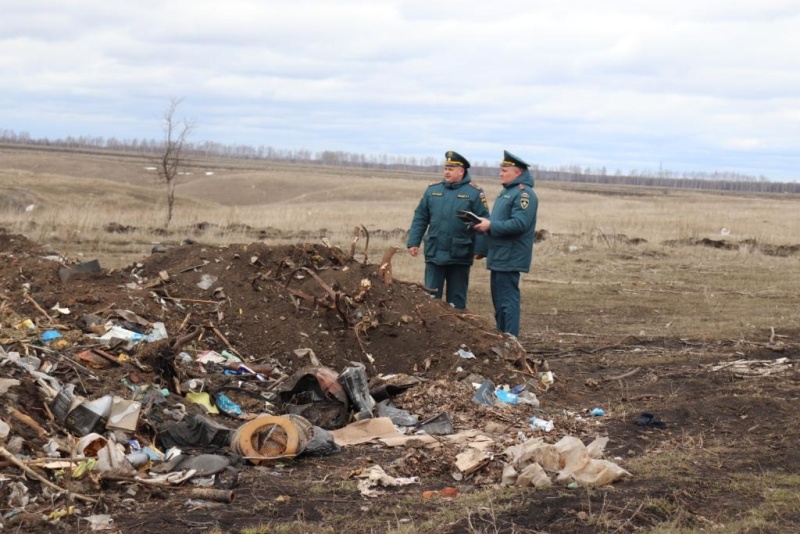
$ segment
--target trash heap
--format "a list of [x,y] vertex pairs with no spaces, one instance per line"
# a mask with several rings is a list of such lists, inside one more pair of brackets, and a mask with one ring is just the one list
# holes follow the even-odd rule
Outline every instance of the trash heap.
[[[499,442],[479,430],[490,413],[503,423],[525,423],[528,414],[505,410],[511,405],[538,407],[535,391],[552,385],[554,374],[532,361],[514,338],[496,333],[483,317],[457,311],[427,295],[421,286],[392,279],[390,248],[373,264],[366,250],[347,253],[326,243],[271,247],[261,243],[221,247],[190,243],[169,247],[157,246],[150,256],[124,269],[105,271],[97,261],[77,262],[0,228],[0,452],[7,468],[27,478],[2,478],[0,498],[11,510],[0,521],[3,525],[56,497],[67,496],[46,518],[49,522],[74,513],[70,503],[98,504],[110,480],[163,485],[192,485],[196,497],[231,502],[240,468],[253,465],[267,466],[303,455],[336,453],[343,447],[377,440],[389,447],[417,443],[391,466],[395,477],[374,469],[358,484],[365,496],[378,495],[375,486],[413,483],[415,472],[451,472],[456,479],[500,483],[502,465],[489,466],[495,452],[519,442],[516,435]],[[84,518],[99,529],[109,518],[102,514]],[[545,431],[530,424],[527,434]],[[493,386],[514,383],[515,388]]]

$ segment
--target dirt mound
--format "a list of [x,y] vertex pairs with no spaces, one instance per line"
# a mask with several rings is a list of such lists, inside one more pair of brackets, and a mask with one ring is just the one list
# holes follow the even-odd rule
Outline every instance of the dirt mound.
[[[395,280],[388,284],[381,277],[379,265],[357,262],[340,250],[316,244],[270,247],[262,243],[216,247],[195,244],[173,247],[121,270],[79,273],[63,283],[58,272],[68,266],[23,237],[3,233],[0,238],[3,251],[0,267],[5,292],[4,297],[21,318],[44,319],[34,302],[45,312],[58,304],[72,313],[59,319],[68,330],[86,327],[81,320],[85,314],[97,315],[105,323],[121,308],[146,319],[137,329],[145,331],[150,323],[163,322],[170,337],[180,337],[201,326],[217,333],[194,342],[193,351],[230,349],[247,361],[272,361],[290,372],[309,363],[293,354],[296,349],[311,348],[321,363],[337,370],[354,362],[364,363],[370,374],[415,373],[423,377],[462,377],[474,371],[499,380],[505,370],[498,362],[511,362],[525,354],[514,340],[497,334],[485,318],[460,312],[428,296],[419,285]],[[477,358],[467,360],[456,355],[460,347],[472,352]]]
[[758,251],[767,256],[788,257],[800,254],[800,245],[775,245],[760,243],[755,239],[745,239],[738,241],[718,240],[706,238],[691,239],[685,239],[665,241],[664,244],[670,246],[680,246],[685,245],[706,247],[724,250],[751,250]]
[[[74,438],[99,427],[93,422],[71,420],[76,404],[59,414],[53,397],[67,385],[89,402],[107,395],[142,401],[142,415],[129,432],[144,443],[155,443],[178,408],[190,418],[204,415],[206,410],[182,397],[198,384],[222,408],[221,392],[252,417],[265,410],[265,383],[276,393],[278,384],[305,383],[307,369],[329,368],[335,374],[362,364],[372,384],[383,377],[414,375],[410,383],[430,383],[403,397],[406,386],[395,390],[396,401],[426,418],[457,407],[456,429],[479,420],[484,407],[471,403],[472,382],[489,378],[498,383],[508,382],[516,373],[515,364],[530,375],[534,369],[516,339],[495,333],[486,318],[456,310],[428,296],[420,285],[391,279],[391,249],[376,263],[367,262],[364,254],[347,253],[323,243],[272,247],[259,243],[217,247],[194,243],[158,248],[150,256],[121,270],[103,270],[96,261],[77,263],[26,239],[0,229],[0,342],[2,346],[0,376],[5,406],[0,412],[4,422],[12,421],[9,445],[0,452],[12,463],[17,456],[74,455]],[[313,405],[321,421],[345,424],[341,405],[332,399]],[[206,355],[239,357],[257,375],[240,376],[239,364],[197,363]],[[73,493],[97,493],[96,480],[73,481]],[[242,424],[235,416],[220,420],[231,430]],[[449,463],[436,463],[435,470],[447,470]],[[311,387],[299,394],[314,395]]]

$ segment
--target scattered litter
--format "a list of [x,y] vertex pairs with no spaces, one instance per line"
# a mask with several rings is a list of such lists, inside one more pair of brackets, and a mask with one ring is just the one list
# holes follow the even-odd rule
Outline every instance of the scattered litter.
[[509,391],[508,386],[504,388],[499,386],[495,390],[495,395],[499,401],[508,404],[515,405],[519,403],[518,395]]
[[229,415],[237,417],[243,414],[242,408],[223,393],[217,393],[215,397],[215,401],[220,410]]
[[308,442],[312,436],[312,424],[302,417],[297,415],[287,416],[262,416],[246,423],[237,429],[231,439],[231,449],[250,462],[257,465],[284,458],[292,458],[303,453]]
[[542,430],[546,432],[549,432],[554,429],[554,422],[551,420],[547,420],[534,416],[530,417],[531,422],[530,427],[535,430]]
[[85,518],[80,518],[80,520],[88,522],[90,527],[90,531],[98,531],[111,530],[114,528],[113,523],[113,519],[110,515],[106,514],[95,515],[89,516]]
[[352,423],[340,429],[332,431],[336,444],[342,447],[354,445],[380,439],[396,437],[404,437],[395,427],[390,418],[384,417],[375,418],[363,420]]
[[644,412],[638,416],[635,422],[637,426],[647,426],[660,429],[664,429],[667,428],[666,423],[662,421],[654,415],[650,413]]
[[368,384],[368,380],[365,367],[362,363],[357,365],[349,367],[343,370],[338,379],[350,400],[352,400],[358,410],[356,417],[358,419],[364,419],[371,418],[376,403],[370,394]]
[[397,486],[402,486],[419,483],[419,477],[393,477],[388,475],[380,465],[374,465],[367,470],[354,476],[360,479],[358,483],[358,488],[362,495],[366,497],[375,497],[383,494],[383,492],[372,489],[378,486],[388,487]]
[[591,410],[590,414],[593,416],[604,416],[605,412],[602,408],[596,407]]
[[460,357],[466,359],[473,359],[477,357],[471,352],[472,351],[461,349],[463,348],[459,348],[457,352],[454,354],[456,354]]
[[793,365],[789,358],[784,357],[774,360],[738,360],[731,362],[722,363],[711,367],[711,371],[715,371],[725,370],[741,378],[767,376],[784,373],[791,371]]
[[68,268],[62,268],[58,270],[58,275],[62,282],[66,283],[76,276],[85,273],[100,273],[101,268],[98,260],[93,260]]
[[18,386],[20,383],[20,381],[16,379],[4,378],[0,378],[0,395],[6,394],[11,387]]
[[378,417],[389,417],[395,425],[408,427],[417,425],[419,423],[419,419],[406,410],[399,409],[393,405],[390,399],[385,399],[376,405],[376,412]]
[[320,367],[321,365],[313,350],[309,348],[302,348],[300,349],[295,349],[294,352],[295,355],[302,358],[308,356],[310,361],[310,365],[316,367]]
[[484,451],[473,448],[468,448],[467,450],[456,455],[455,467],[464,475],[468,475],[476,471],[488,463],[492,459],[492,455]]
[[204,409],[206,413],[217,415],[219,411],[217,407],[211,403],[210,395],[206,392],[200,392],[196,393],[192,392],[188,392],[185,396],[186,400],[192,403],[198,404]]
[[219,277],[213,275],[207,274],[203,274],[200,281],[196,284],[200,289],[207,290],[213,285],[215,284]]
[[477,391],[472,398],[472,401],[479,404],[490,406],[494,406],[496,401],[495,390],[495,386],[491,380],[487,379],[477,387]]
[[417,430],[422,431],[430,435],[449,435],[454,433],[454,429],[451,418],[449,413],[445,411],[431,417],[419,423]]
[[62,337],[61,333],[56,330],[47,330],[41,334],[40,339],[45,343],[49,343],[49,342]]
[[[573,436],[565,436],[555,444],[546,444],[542,438],[533,438],[521,444],[508,447],[504,453],[508,461],[503,473],[503,485],[531,485],[535,487],[545,487],[551,482],[548,476],[546,481],[542,474],[549,473],[556,473],[556,482],[570,484],[574,481],[577,485],[588,486],[597,486],[609,484],[623,476],[632,476],[629,472],[612,462],[601,459],[608,438],[598,438],[588,446],[584,445],[581,440]],[[530,467],[536,464],[540,467]]]
[[547,371],[545,372],[539,373],[539,380],[541,384],[545,387],[545,390],[548,390],[549,388],[554,382],[555,377],[552,371]]

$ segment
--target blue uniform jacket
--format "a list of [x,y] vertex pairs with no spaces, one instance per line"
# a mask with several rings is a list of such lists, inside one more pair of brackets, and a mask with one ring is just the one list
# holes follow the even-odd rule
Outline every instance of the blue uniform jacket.
[[407,247],[419,247],[424,238],[424,249],[425,261],[440,265],[457,264],[472,265],[478,241],[478,252],[485,255],[485,245],[481,246],[480,242],[486,238],[472,229],[456,216],[456,210],[469,210],[482,217],[489,217],[485,195],[479,186],[471,182],[471,178],[468,171],[462,180],[451,184],[443,180],[428,186],[415,211],[407,241]]
[[538,198],[533,190],[534,178],[526,169],[518,178],[508,184],[504,185],[493,206],[490,219],[491,223],[488,238],[487,268],[496,271],[528,272],[532,262],[534,238],[538,204]]

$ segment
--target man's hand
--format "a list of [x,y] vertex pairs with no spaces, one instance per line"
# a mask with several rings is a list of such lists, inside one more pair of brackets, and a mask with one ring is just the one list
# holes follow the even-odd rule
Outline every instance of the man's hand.
[[473,225],[473,229],[477,231],[484,232],[488,232],[491,226],[491,224],[490,220],[485,218],[481,218],[480,222]]
[[419,247],[408,247],[409,254],[413,257],[416,257],[419,253]]

